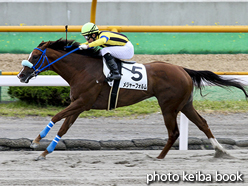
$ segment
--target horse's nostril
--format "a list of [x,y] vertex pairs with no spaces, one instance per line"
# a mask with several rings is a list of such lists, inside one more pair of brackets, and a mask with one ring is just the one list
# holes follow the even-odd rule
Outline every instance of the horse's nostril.
[[25,76],[24,74],[20,74],[19,77],[22,78]]

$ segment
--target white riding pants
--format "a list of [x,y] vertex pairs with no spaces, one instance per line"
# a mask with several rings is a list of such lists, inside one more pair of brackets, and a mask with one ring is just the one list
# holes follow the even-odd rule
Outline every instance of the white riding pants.
[[131,42],[129,40],[124,46],[120,46],[106,47],[102,49],[101,50],[100,52],[103,57],[106,53],[110,53],[113,57],[120,59],[131,59],[134,55],[134,48]]

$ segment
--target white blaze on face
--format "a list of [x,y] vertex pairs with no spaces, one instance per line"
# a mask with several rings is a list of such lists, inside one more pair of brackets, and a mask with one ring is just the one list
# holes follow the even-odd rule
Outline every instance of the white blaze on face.
[[20,78],[20,76],[22,73],[24,69],[24,66],[21,71],[18,73],[17,77]]
[[28,60],[31,58],[32,54],[32,51],[29,55]]
[[[20,75],[20,73],[21,75],[24,69],[24,66],[17,76],[18,78]],[[29,61],[32,55],[32,51],[29,55],[28,60]]]

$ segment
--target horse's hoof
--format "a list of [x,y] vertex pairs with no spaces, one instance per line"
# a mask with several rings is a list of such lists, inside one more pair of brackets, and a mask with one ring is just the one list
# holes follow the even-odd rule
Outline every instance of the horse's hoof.
[[220,149],[215,149],[215,153],[214,158],[230,159],[231,159],[235,158],[229,154],[229,153],[224,150]]
[[38,156],[35,160],[36,161],[42,160],[46,160],[46,157],[42,156]]
[[159,157],[156,157],[156,159],[163,159],[165,158],[161,156],[157,156]]
[[40,144],[33,141],[30,146],[30,148],[33,148],[34,149],[38,147],[39,145]]

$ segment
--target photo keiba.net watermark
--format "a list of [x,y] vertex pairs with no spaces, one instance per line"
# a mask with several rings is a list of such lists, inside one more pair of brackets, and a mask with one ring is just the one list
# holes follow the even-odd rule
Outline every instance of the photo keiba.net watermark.
[[171,182],[208,182],[227,183],[233,183],[242,182],[244,181],[243,177],[244,175],[238,171],[237,171],[233,173],[222,173],[218,171],[217,171],[213,173],[205,173],[201,171],[197,171],[193,173],[189,173],[186,171],[181,171],[183,172],[179,174],[170,172],[165,174],[160,174],[155,171],[153,173],[149,174],[147,174],[146,181],[147,185],[157,182],[162,182],[166,183]]

